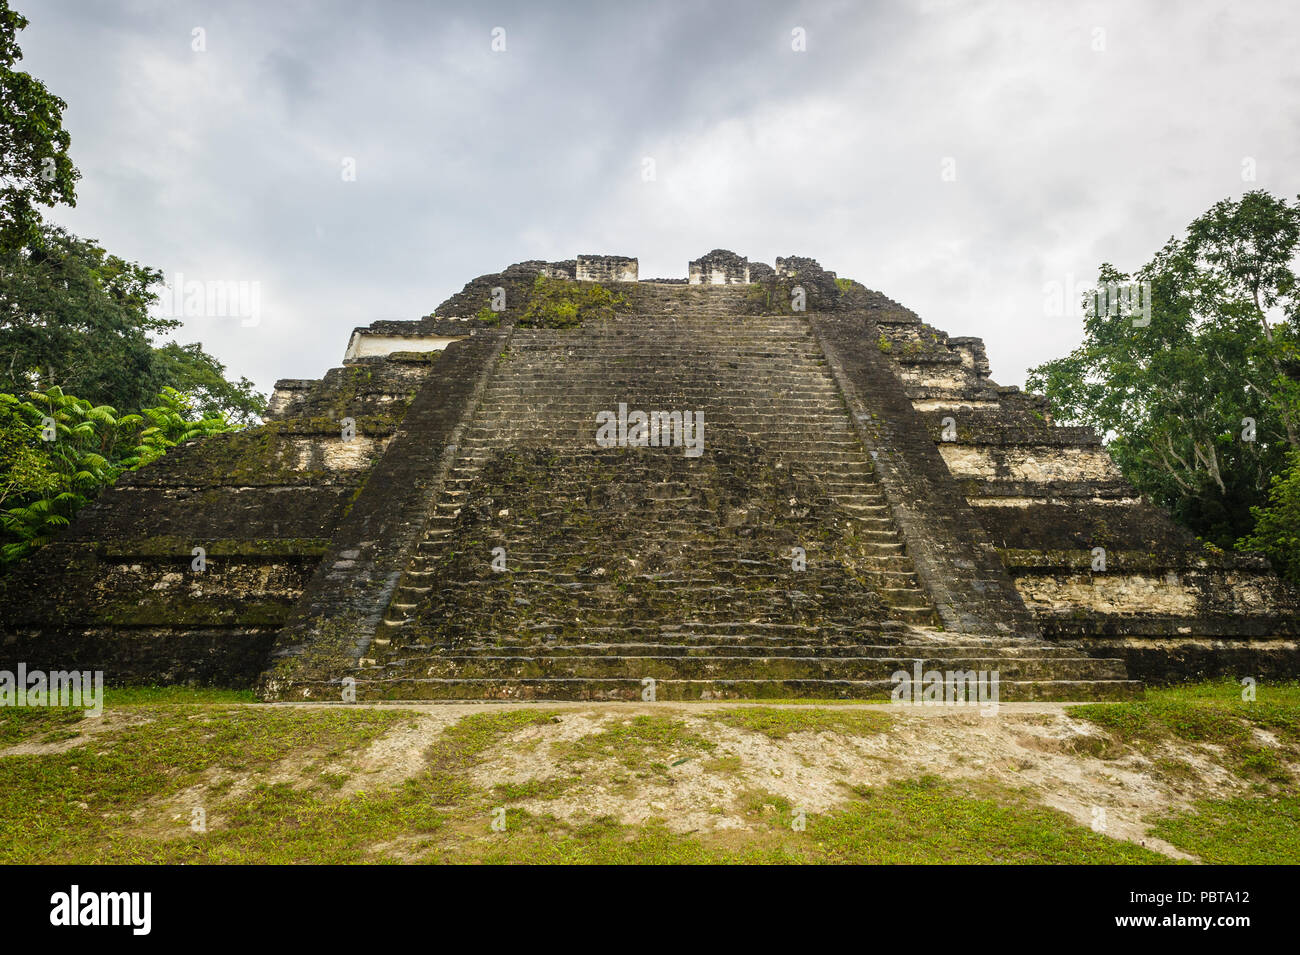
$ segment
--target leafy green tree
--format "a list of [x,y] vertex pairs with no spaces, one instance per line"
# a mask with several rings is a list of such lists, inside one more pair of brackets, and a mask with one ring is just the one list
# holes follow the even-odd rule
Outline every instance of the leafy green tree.
[[60,202],[75,206],[74,183],[80,177],[69,156],[70,137],[61,125],[66,102],[50,93],[42,82],[14,68],[22,56],[16,35],[29,24],[26,18],[10,8],[8,0],[0,0],[0,256],[39,241],[40,215],[36,205],[51,207]]
[[183,394],[199,413],[206,417],[223,416],[236,425],[250,425],[256,423],[266,412],[267,400],[249,379],[241,376],[237,383],[227,379],[225,366],[214,357],[204,352],[201,345],[196,343],[185,345],[169,343],[154,349],[152,379],[157,391],[170,387]]
[[95,242],[42,223],[37,205],[75,204],[74,183],[80,177],[68,154],[70,137],[62,127],[64,103],[35,78],[14,68],[22,56],[16,37],[29,21],[0,0],[0,392],[18,394],[57,387],[99,405],[138,409],[169,385],[191,396],[205,414],[223,412],[239,423],[250,423],[265,411],[265,400],[247,379],[227,381],[224,366],[196,344],[155,346],[154,337],[178,327],[178,320],[150,316],[162,272],[112,255]]
[[1253,533],[1239,542],[1241,548],[1261,551],[1268,555],[1278,572],[1295,583],[1300,584],[1300,452],[1289,455],[1289,468],[1284,473],[1273,478],[1267,506],[1253,508],[1252,512],[1257,520]]
[[161,271],[112,255],[92,240],[79,238],[56,226],[42,227],[42,242],[0,260],[0,392],[19,394],[55,386],[92,402],[120,408],[140,408],[167,386],[188,394],[204,414],[223,413],[240,424],[252,423],[265,411],[265,399],[247,379],[228,381],[224,365],[196,344],[154,344],[154,338],[179,326],[179,320],[151,315],[149,309],[157,300],[156,286],[162,281]]
[[215,434],[237,430],[220,411],[211,415],[189,397],[170,387],[165,387],[157,398],[157,405],[143,409],[138,417],[143,423],[143,428],[132,437],[133,447],[120,461],[122,467],[133,470],[150,463],[165,454],[167,450],[181,443]]
[[28,418],[13,406],[19,402],[12,396],[0,397],[0,507],[27,498],[48,494],[58,487],[60,475],[51,467],[48,456],[40,447],[40,430],[31,423]]
[[1115,309],[1097,308],[1093,296],[1084,297],[1084,342],[1069,355],[1030,370],[1028,385],[1047,394],[1061,422],[1089,425],[1103,435],[1127,478],[1142,492],[1167,507],[1192,531],[1221,547],[1230,547],[1253,526],[1252,508],[1264,503],[1271,477],[1284,469],[1286,452],[1300,448],[1300,300],[1293,263],[1300,240],[1300,206],[1258,191],[1218,203],[1191,223],[1184,237],[1174,237],[1145,265],[1130,275],[1104,263],[1099,272],[1099,287],[1149,282],[1150,324]]
[[119,415],[115,409],[66,394],[57,386],[42,392],[31,392],[24,401],[12,395],[0,394],[0,469],[0,489],[6,509],[0,512],[0,565],[16,562],[53,539],[71,520],[75,513],[126,470],[134,470],[159,458],[170,448],[189,439],[234,430],[222,416],[199,416],[183,395],[167,388],[154,405],[137,414]]
[[110,254],[92,240],[81,239],[57,227],[47,226],[42,230],[43,242],[0,261],[0,391],[16,394],[57,386],[94,403],[138,409],[154,394],[152,335],[175,328],[177,321],[150,317],[147,310],[157,296],[150,287],[162,280],[159,272]]

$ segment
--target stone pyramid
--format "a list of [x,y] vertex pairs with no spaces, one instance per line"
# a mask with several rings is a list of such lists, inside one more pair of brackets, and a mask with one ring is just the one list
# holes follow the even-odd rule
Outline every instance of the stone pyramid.
[[1259,557],[1211,552],[1134,492],[1090,430],[1054,426],[1045,400],[993,383],[981,340],[949,337],[888,298],[795,256],[771,266],[718,249],[689,264],[689,279],[639,280],[636,258],[586,255],[562,263],[524,262],[474,280],[425,319],[355,329],[341,366],[317,381],[279,381],[264,426],[187,444],[108,489],[61,537],[1,582],[0,667],[103,669],[108,682],[165,681],[257,686],[264,699],[471,698],[641,699],[651,685],[657,698],[888,696],[899,672],[998,672],[1002,700],[1124,696],[1146,683],[1219,675],[1280,676],[1297,674],[1297,599]]

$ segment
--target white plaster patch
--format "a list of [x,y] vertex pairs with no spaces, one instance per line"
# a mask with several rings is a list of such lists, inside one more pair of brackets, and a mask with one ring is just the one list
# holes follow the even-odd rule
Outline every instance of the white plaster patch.
[[936,411],[955,411],[981,409],[996,409],[1001,407],[1001,403],[994,400],[944,399],[932,398],[912,400],[913,407],[919,412]]
[[1195,615],[1199,603],[1196,593],[1185,586],[1177,575],[1105,574],[1090,575],[1080,574],[1069,576],[1020,576],[1015,581],[1017,589],[1031,610],[1049,610],[1056,611],[1082,609],[1101,614],[1152,614]]
[[1141,502],[1141,498],[1125,497],[1120,498],[1112,497],[1066,498],[1049,496],[1039,497],[1030,497],[1016,496],[1014,497],[970,497],[967,502],[972,506],[981,507],[1003,507],[1026,508],[1033,505],[1052,504],[1075,504],[1084,503],[1097,506],[1127,507],[1138,506]]
[[951,443],[941,443],[937,446],[952,474],[957,477],[994,478],[1032,482],[1099,480],[1118,480],[1122,476],[1108,453],[1102,448],[1003,447],[976,447]]
[[293,438],[293,446],[297,456],[296,467],[303,470],[325,469],[330,470],[360,470],[369,467],[375,455],[381,452],[388,439],[375,439],[357,433],[349,442],[341,438],[321,439]]
[[899,365],[899,374],[906,385],[941,391],[967,392],[973,387],[978,387],[978,381],[970,371],[961,365],[948,365]]
[[465,337],[412,336],[385,335],[369,333],[363,330],[354,332],[345,351],[344,361],[366,357],[384,356],[398,352],[428,352],[444,350],[449,344]]

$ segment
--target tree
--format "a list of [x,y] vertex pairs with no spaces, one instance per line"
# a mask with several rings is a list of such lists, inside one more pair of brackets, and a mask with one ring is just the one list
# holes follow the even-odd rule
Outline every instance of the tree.
[[36,205],[51,207],[60,202],[75,206],[74,183],[80,177],[69,156],[70,137],[61,125],[66,102],[50,93],[41,81],[13,68],[22,57],[16,35],[29,24],[26,18],[9,7],[8,0],[0,0],[0,256],[40,240],[40,215]]
[[93,240],[81,239],[55,226],[44,226],[40,242],[0,260],[0,391],[21,395],[32,389],[56,386],[96,403],[138,409],[156,393],[153,378],[153,347],[150,336],[176,327],[177,320],[151,318],[147,309],[158,298],[152,287],[161,281],[161,272],[111,255]]
[[69,136],[61,125],[66,104],[30,75],[13,69],[22,56],[15,37],[29,22],[0,0],[0,393],[18,394],[57,387],[98,405],[139,409],[167,386],[189,394],[206,416],[221,412],[240,424],[252,423],[265,411],[265,400],[244,377],[237,384],[226,379],[224,366],[198,344],[154,346],[154,337],[179,326],[179,320],[150,316],[162,272],[111,254],[92,240],[79,238],[57,227],[42,224],[36,205],[75,204],[74,184],[79,175],[68,156]]
[[40,447],[40,430],[22,413],[13,406],[19,402],[10,395],[0,399],[0,508],[34,496],[43,496],[55,491],[59,483],[59,477]]
[[1300,584],[1300,452],[1289,455],[1289,470],[1273,478],[1268,505],[1251,509],[1257,521],[1253,533],[1239,542],[1239,547],[1261,551],[1268,555],[1278,572],[1293,582]]
[[1098,276],[1101,289],[1147,282],[1149,289],[1150,323],[1114,308],[1098,308],[1094,296],[1085,297],[1085,341],[1069,355],[1030,370],[1028,385],[1047,394],[1061,422],[1090,425],[1104,436],[1126,477],[1143,493],[1172,510],[1175,517],[1203,538],[1228,549],[1252,529],[1252,508],[1264,503],[1271,477],[1284,469],[1286,453],[1300,446],[1300,301],[1293,264],[1300,238],[1300,207],[1258,191],[1218,203],[1191,223],[1184,238],[1172,237],[1150,262],[1130,275],[1104,263]]
[[227,380],[225,366],[214,357],[206,353],[198,343],[184,345],[169,343],[153,350],[153,381],[157,391],[170,387],[183,394],[199,413],[206,417],[223,416],[233,424],[248,425],[256,423],[266,412],[267,400],[249,379],[241,376],[237,383]]
[[178,320],[150,315],[162,277],[161,271],[110,254],[93,240],[79,238],[56,226],[43,226],[41,242],[0,260],[0,392],[15,394],[57,386],[96,404],[137,410],[168,386],[187,394],[205,415],[222,413],[239,424],[251,424],[265,411],[265,400],[245,377],[235,383],[226,379],[224,365],[196,344],[153,344],[154,337],[178,327]]

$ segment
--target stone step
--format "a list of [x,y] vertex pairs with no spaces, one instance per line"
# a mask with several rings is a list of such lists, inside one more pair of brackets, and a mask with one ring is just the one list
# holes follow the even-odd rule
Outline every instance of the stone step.
[[[471,679],[601,678],[709,679],[756,678],[791,680],[836,680],[889,679],[898,671],[910,674],[936,672],[995,672],[999,680],[1126,679],[1124,661],[1089,658],[977,657],[942,656],[923,658],[909,657],[795,656],[783,654],[726,656],[718,654],[702,655],[505,655],[482,652],[471,654],[437,653],[391,658],[384,667],[387,675]],[[367,679],[377,676],[365,669]]]
[[1031,640],[1001,645],[947,645],[906,641],[862,643],[864,635],[880,641],[880,635],[855,634],[841,642],[830,640],[813,644],[802,638],[778,639],[770,635],[748,634],[701,634],[675,643],[665,635],[643,634],[644,639],[622,641],[539,638],[495,641],[481,640],[458,642],[451,651],[442,645],[405,642],[405,636],[392,644],[394,654],[483,653],[490,655],[562,657],[567,656],[754,656],[887,658],[908,661],[935,659],[977,658],[995,661],[1097,659],[1100,664],[1111,665],[1120,662],[1116,659],[1087,657],[1077,648],[1046,645]]
[[[457,679],[400,677],[386,680],[357,678],[357,699],[522,700],[642,700],[645,687],[640,679],[610,678]],[[727,680],[668,679],[655,681],[654,691],[656,700],[816,698],[820,699],[890,699],[896,685],[890,680],[773,680],[754,678]],[[1035,680],[999,682],[998,702],[1069,700],[1126,699],[1141,695],[1141,683],[1127,680]],[[316,689],[322,696],[337,697],[337,687],[325,684]]]
[[[895,528],[892,515],[826,363],[802,317],[719,316],[713,308],[666,320],[661,316],[625,317],[574,330],[519,329],[460,442],[460,452],[384,619],[392,643],[375,648],[384,666],[419,666],[421,660],[441,659],[444,668],[543,666],[538,639],[548,647],[579,647],[591,638],[680,647],[691,652],[691,667],[740,668],[758,652],[786,658],[788,668],[816,667],[817,652],[795,663],[788,646],[837,647],[832,669],[849,667],[849,647],[867,635],[897,635],[938,621]],[[620,401],[643,410],[696,410],[704,414],[706,450],[750,457],[764,454],[778,467],[794,467],[826,488],[801,500],[807,516],[784,515],[782,540],[765,540],[763,521],[719,531],[722,513],[705,461],[682,470],[640,457],[619,461],[621,484],[641,483],[635,532],[611,536],[571,524],[573,493],[520,479],[492,484],[490,502],[480,492],[485,473],[506,450],[544,447],[565,454],[594,454],[595,412],[615,409]],[[852,575],[817,544],[797,578],[787,562],[791,536],[817,542],[829,528],[854,555]],[[438,656],[448,634],[480,633],[466,652],[481,662]],[[507,573],[488,572],[490,547],[507,547]],[[470,527],[483,560],[461,557],[463,529]],[[628,666],[607,650],[596,664],[573,658],[569,666]],[[534,662],[503,664],[503,647],[514,645]],[[665,615],[674,621],[665,628],[641,625]],[[683,554],[665,567],[656,554]],[[645,555],[650,567],[626,574]],[[658,659],[641,651],[640,666]]]

